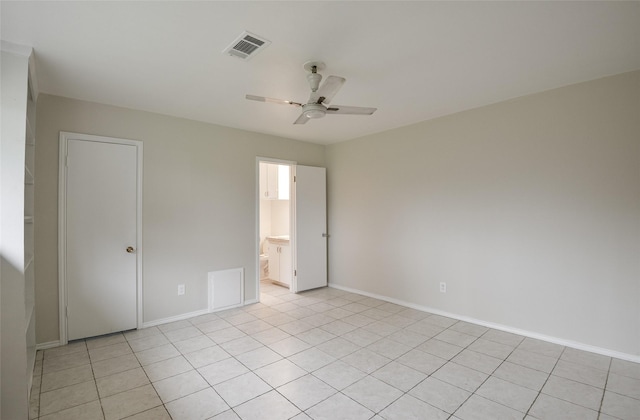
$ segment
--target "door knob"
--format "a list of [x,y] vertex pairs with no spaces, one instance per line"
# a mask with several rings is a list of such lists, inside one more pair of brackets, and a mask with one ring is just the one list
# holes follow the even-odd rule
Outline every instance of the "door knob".
[[130,246],[126,248],[126,252],[129,253],[135,253],[135,249],[132,247]]

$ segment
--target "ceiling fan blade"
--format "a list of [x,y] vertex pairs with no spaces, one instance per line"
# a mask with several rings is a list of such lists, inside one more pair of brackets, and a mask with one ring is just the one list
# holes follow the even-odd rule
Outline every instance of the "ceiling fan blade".
[[[309,102],[312,103],[322,103],[326,104],[330,103],[333,97],[339,90],[342,86],[345,83],[346,79],[341,77],[335,76],[328,76],[324,82],[316,92],[312,92]],[[320,101],[318,101],[322,98],[325,98]]]
[[245,95],[246,99],[251,100],[262,102],[266,102],[287,105],[302,106],[302,104],[296,102],[278,99],[259,96],[253,95]]
[[327,114],[340,114],[363,115],[371,115],[378,109],[376,108],[361,107],[349,106],[333,105],[327,108]]
[[295,124],[304,124],[308,122],[309,118],[304,115],[304,113],[302,113],[294,123]]

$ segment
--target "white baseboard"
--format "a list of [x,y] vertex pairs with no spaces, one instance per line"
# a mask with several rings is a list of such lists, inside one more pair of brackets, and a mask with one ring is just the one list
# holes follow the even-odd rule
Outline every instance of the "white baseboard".
[[61,344],[59,340],[55,340],[57,341],[53,341],[42,343],[36,344],[36,351],[39,350],[44,350],[56,347],[59,347]]
[[198,316],[208,314],[209,312],[206,308],[201,310],[195,311],[174,316],[160,319],[142,323],[142,328],[146,328],[150,327],[169,323],[179,321]]
[[621,352],[564,339],[508,326],[485,321],[461,315],[442,311],[437,309],[408,302],[393,298],[372,293],[331,283],[330,282],[329,287],[374,298],[414,309],[463,321],[514,334],[545,341],[556,344],[577,349],[633,362],[640,363],[640,356]]
[[244,303],[245,307],[247,305],[258,303],[259,303],[259,300],[257,299],[252,299],[250,300],[245,300]]

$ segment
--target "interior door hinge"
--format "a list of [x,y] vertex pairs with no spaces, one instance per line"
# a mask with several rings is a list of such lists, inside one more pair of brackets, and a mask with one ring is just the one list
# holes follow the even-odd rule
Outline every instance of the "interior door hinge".
[[65,157],[65,167],[68,167],[69,161],[69,157],[67,154]]
[[294,270],[294,276],[297,276],[297,270]]
[[68,306],[66,306],[65,309],[65,317],[68,318]]
[[296,180],[296,176],[293,177],[293,181],[295,184]]

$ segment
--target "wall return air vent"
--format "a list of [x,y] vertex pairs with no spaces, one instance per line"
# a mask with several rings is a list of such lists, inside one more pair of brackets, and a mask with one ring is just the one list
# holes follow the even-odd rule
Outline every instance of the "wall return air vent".
[[254,34],[245,31],[224,50],[223,53],[246,60],[250,59],[270,44],[270,42],[264,38]]

